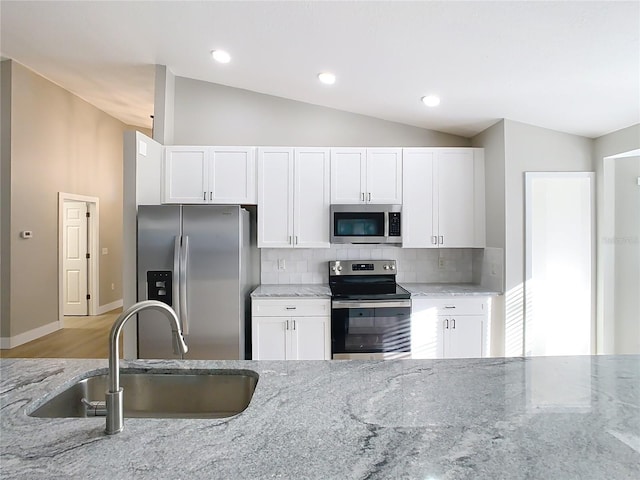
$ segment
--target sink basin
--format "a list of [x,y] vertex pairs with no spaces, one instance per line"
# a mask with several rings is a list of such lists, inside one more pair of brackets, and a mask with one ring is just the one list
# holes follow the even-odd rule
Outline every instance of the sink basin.
[[[233,416],[245,410],[250,402],[258,380],[258,373],[248,370],[216,370],[203,373],[133,373],[121,372],[120,384],[124,391],[124,418],[223,418]],[[87,408],[81,399],[85,398],[88,402],[105,401],[105,393],[108,388],[108,374],[103,374],[86,378],[74,384],[51,399],[29,415],[33,417],[63,418],[68,417],[87,417]]]

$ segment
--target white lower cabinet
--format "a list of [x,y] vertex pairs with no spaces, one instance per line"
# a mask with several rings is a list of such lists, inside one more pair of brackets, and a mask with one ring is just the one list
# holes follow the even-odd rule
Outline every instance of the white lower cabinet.
[[330,299],[267,299],[252,299],[252,359],[257,360],[329,360],[331,356],[330,331]]
[[480,358],[486,356],[488,352],[486,329],[488,320],[488,299],[484,297],[477,298],[454,298],[450,299],[432,298],[412,298],[412,358]]

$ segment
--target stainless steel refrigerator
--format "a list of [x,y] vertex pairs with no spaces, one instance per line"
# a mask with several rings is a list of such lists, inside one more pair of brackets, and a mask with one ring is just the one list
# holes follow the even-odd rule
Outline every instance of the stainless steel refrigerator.
[[[249,352],[250,302],[249,295],[259,282],[259,255],[254,237],[253,218],[247,210],[236,205],[160,205],[138,207],[137,242],[138,301],[150,299],[160,300],[172,306],[180,319],[189,350],[185,357],[189,359],[246,359],[245,352]],[[144,311],[138,314],[138,358],[174,358],[171,331],[168,320],[158,312]]]

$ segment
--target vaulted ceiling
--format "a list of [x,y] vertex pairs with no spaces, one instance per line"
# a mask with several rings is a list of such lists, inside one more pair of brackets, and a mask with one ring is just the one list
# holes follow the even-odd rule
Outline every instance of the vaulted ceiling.
[[[189,2],[185,1],[33,2],[3,0],[0,4],[1,35],[0,51],[3,57],[14,59],[128,124],[149,127],[153,106],[154,64],[165,64],[174,74],[464,136],[474,136],[501,117],[593,138],[640,122],[640,2],[606,1],[573,2],[337,1]],[[215,49],[227,50],[233,59],[226,65],[215,63],[209,53]],[[332,87],[318,83],[317,74],[324,71],[336,73],[337,81]],[[439,94],[442,104],[430,109],[419,100],[426,94]]]

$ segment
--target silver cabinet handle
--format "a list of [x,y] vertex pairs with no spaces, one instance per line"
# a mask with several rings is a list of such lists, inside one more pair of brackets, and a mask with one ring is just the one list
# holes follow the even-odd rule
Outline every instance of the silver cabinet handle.
[[445,319],[445,329],[448,329],[449,327],[449,320],[447,319]]
[[288,236],[288,244],[292,244],[292,236]]
[[454,309],[457,307],[455,306],[448,306],[448,305],[443,308],[448,309]]
[[371,199],[371,194],[369,191],[368,196],[368,200],[370,203]]
[[286,330],[289,330],[289,320],[286,320]]
[[210,193],[209,198],[210,201],[212,201],[212,191],[208,192]]
[[437,236],[433,236],[431,238],[432,240],[432,244],[436,245],[438,243],[438,239]]
[[203,201],[206,201],[206,192],[207,194],[206,190],[204,193],[203,191]]
[[439,243],[442,244],[444,243],[443,238],[443,236],[440,236],[439,239]]
[[297,234],[294,238],[294,244],[296,244],[297,246],[298,242],[298,237]]
[[452,321],[452,329],[453,329],[457,328],[455,326],[455,319],[450,320]]
[[363,192],[361,192],[361,199],[364,203],[365,199],[365,193]]
[[297,307],[293,306],[290,306],[286,307],[286,310],[296,310]]
[[296,321],[294,320],[292,320],[293,330],[296,330]]

